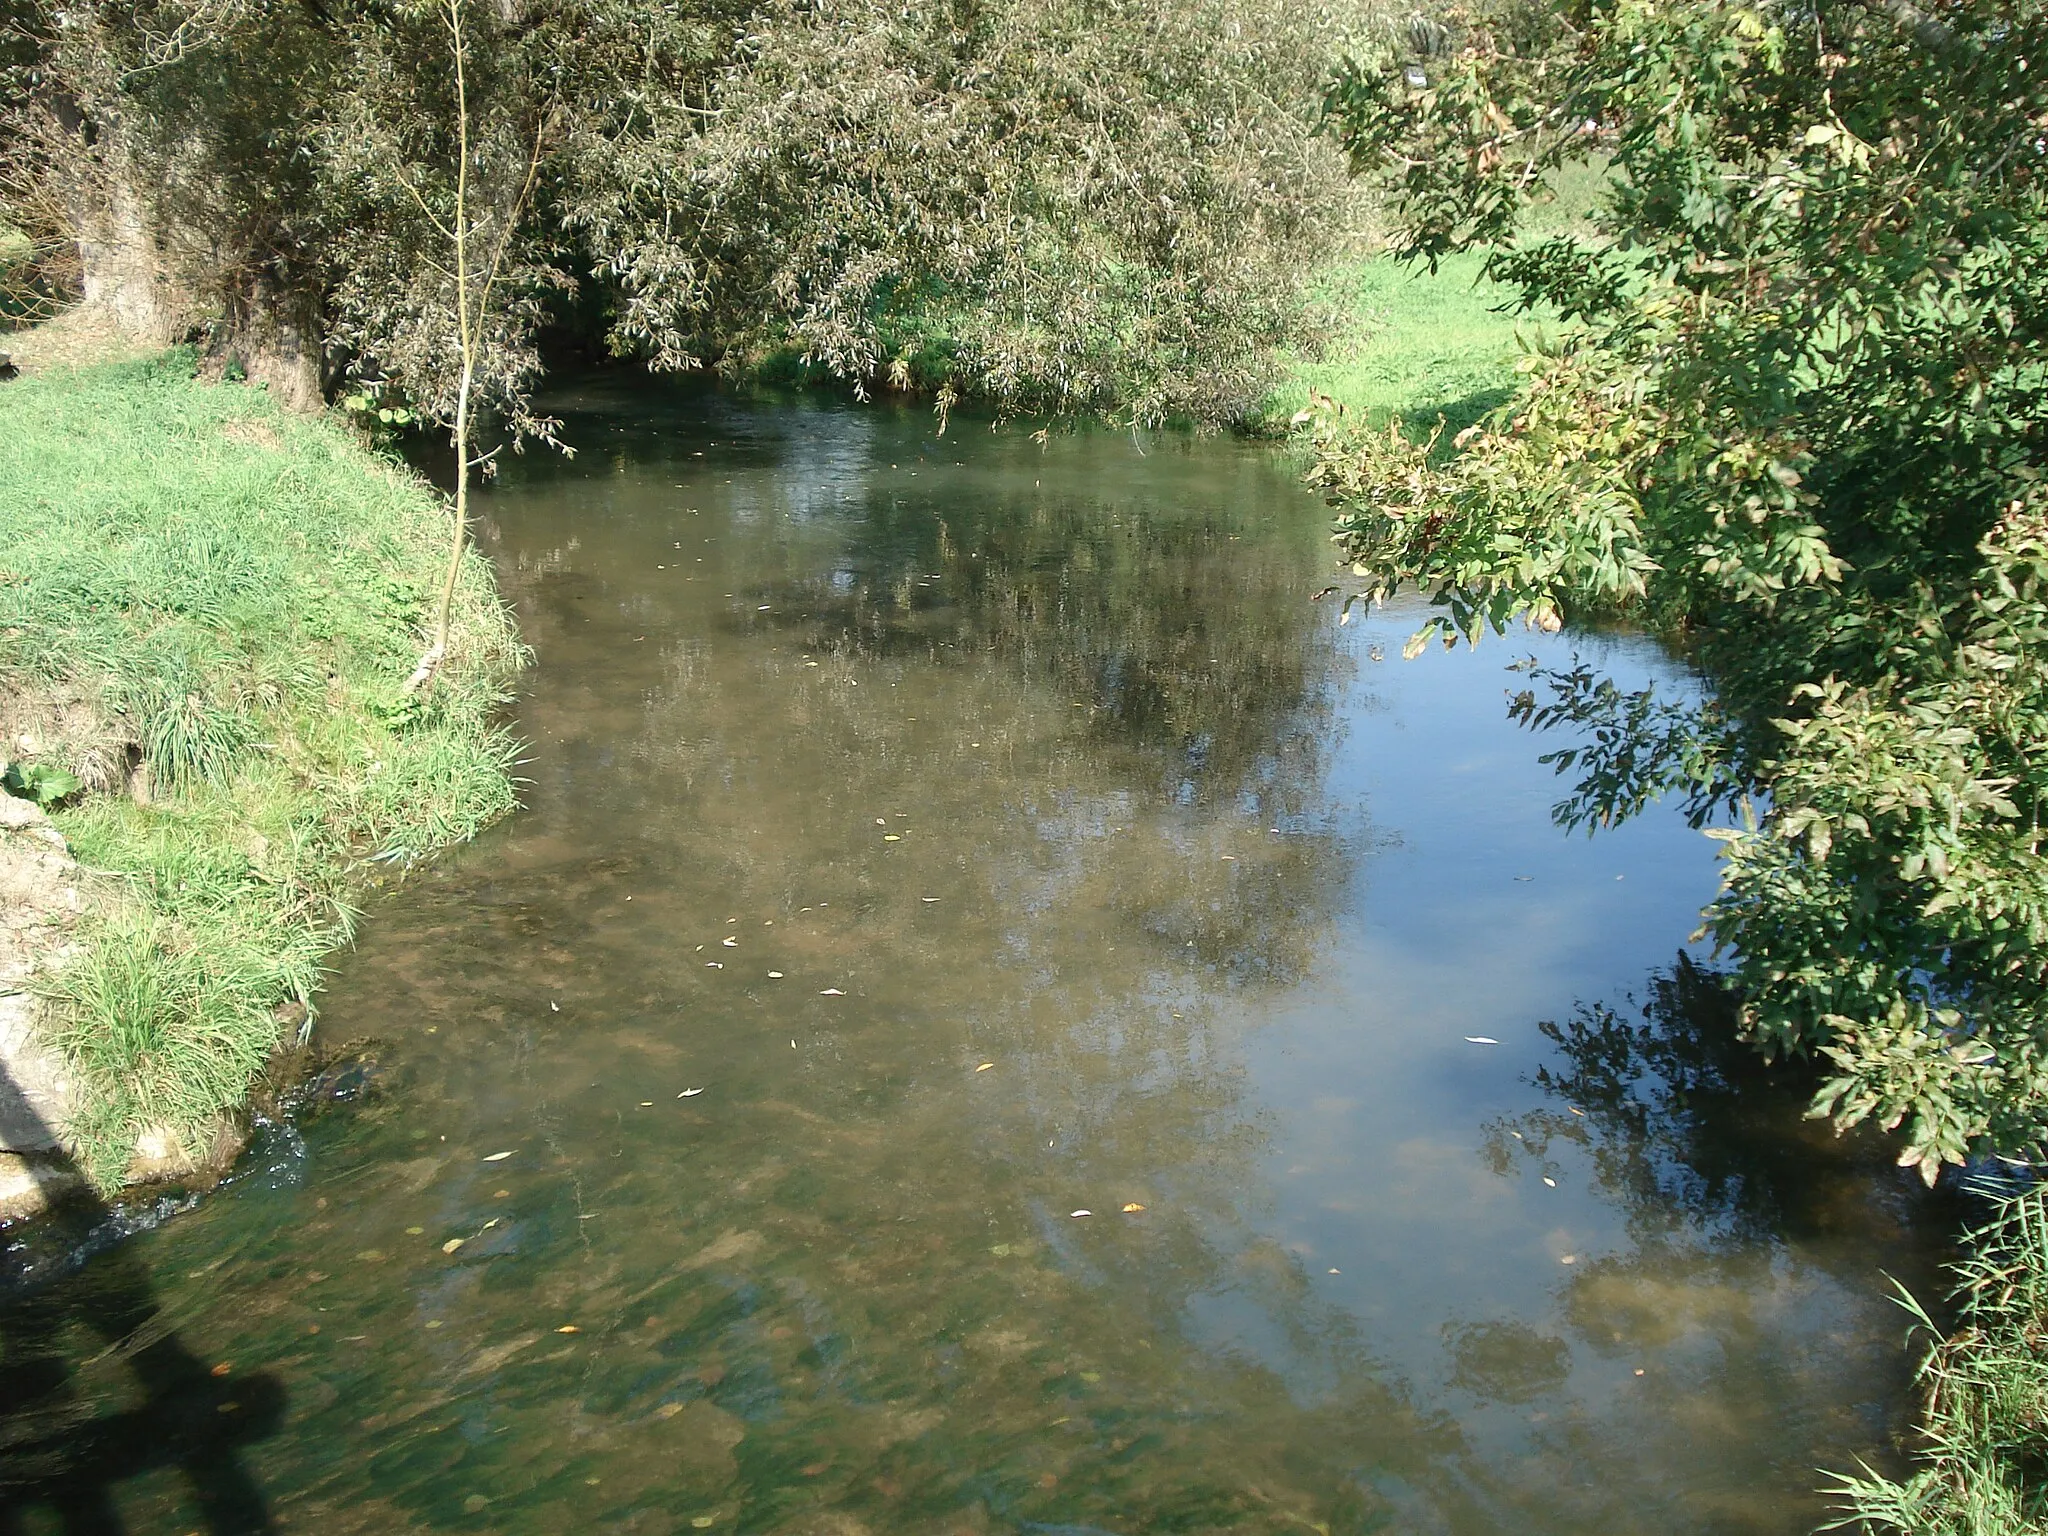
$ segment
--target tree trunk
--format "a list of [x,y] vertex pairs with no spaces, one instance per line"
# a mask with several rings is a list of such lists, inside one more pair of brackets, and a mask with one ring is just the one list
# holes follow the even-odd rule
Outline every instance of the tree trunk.
[[178,275],[149,201],[140,190],[134,165],[120,144],[118,125],[102,125],[97,163],[69,189],[80,262],[81,287],[85,304],[110,320],[124,333],[151,344],[169,345],[192,325],[193,303]]
[[305,412],[318,411],[324,403],[319,295],[291,285],[267,270],[243,282],[229,297],[222,326],[209,353],[219,364],[238,363],[250,382],[263,385],[287,409]]

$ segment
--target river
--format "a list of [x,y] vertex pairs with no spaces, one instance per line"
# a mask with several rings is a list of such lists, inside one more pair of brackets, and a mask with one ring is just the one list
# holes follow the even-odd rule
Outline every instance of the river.
[[[278,1529],[314,1533],[903,1533],[1798,1533],[1824,1515],[1816,1468],[1883,1462],[1910,1413],[1904,1328],[1884,1273],[1936,1291],[1939,1230],[1873,1138],[1835,1139],[1727,1039],[1726,1002],[1680,955],[1716,882],[1712,843],[1666,812],[1588,841],[1550,823],[1560,787],[1503,708],[1516,658],[1586,656],[1626,681],[1688,679],[1647,640],[1534,634],[1401,661],[1416,609],[1339,620],[1309,595],[1331,578],[1326,513],[1260,445],[1099,431],[1050,436],[926,414],[598,383],[555,401],[579,456],[516,459],[483,502],[485,537],[536,657],[517,708],[526,810],[375,902],[321,1003],[321,1039],[370,1042],[377,1070],[350,1101],[266,1132],[227,1186],[46,1284],[147,1287],[164,1323],[224,1382],[264,1381],[277,1406],[231,1453]],[[169,1454],[111,1480],[110,1505],[135,1533],[229,1529],[198,1473]],[[119,1413],[143,1391],[128,1353],[58,1313],[44,1361],[69,1372],[81,1416]]]

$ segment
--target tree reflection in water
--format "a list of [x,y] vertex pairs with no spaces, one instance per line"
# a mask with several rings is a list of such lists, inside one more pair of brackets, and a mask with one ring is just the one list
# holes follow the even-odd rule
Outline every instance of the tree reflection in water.
[[1842,1200],[1875,1201],[1902,1222],[1920,1203],[1901,1181],[1871,1176],[1887,1160],[1875,1136],[1837,1136],[1827,1125],[1804,1118],[1815,1075],[1805,1063],[1768,1064],[1739,1035],[1738,1000],[1720,975],[1681,954],[1670,969],[1651,978],[1648,995],[1635,1021],[1607,1005],[1582,1005],[1570,1019],[1539,1024],[1562,1060],[1538,1069],[1530,1080],[1551,1098],[1551,1107],[1491,1125],[1483,1147],[1489,1164],[1502,1173],[1524,1158],[1548,1163],[1554,1142],[1584,1150],[1600,1187],[1626,1212],[1638,1244],[1721,1237],[1770,1243],[1820,1235],[1838,1222]]
[[[1567,1271],[1558,1311],[1580,1373],[1641,1383],[1597,1412],[1568,1407],[1531,1415],[1532,1495],[1545,1510],[1628,1501],[1653,1525],[1669,1493],[1645,1472],[1699,1444],[1755,1439],[1758,1473],[1692,1491],[1688,1507],[1667,1510],[1673,1528],[1753,1522],[1758,1488],[1774,1482],[1794,1497],[1822,1482],[1816,1468],[1780,1464],[1769,1448],[1776,1433],[1883,1461],[1894,1457],[1908,1415],[1906,1317],[1871,1301],[1876,1245],[1915,1263],[1906,1278],[1924,1292],[1942,1255],[1925,1191],[1893,1169],[1882,1137],[1870,1131],[1841,1136],[1804,1117],[1815,1074],[1808,1063],[1768,1065],[1738,1035],[1737,1002],[1722,977],[1684,955],[1653,979],[1634,1017],[1607,1005],[1583,1005],[1568,1019],[1540,1024],[1557,1058],[1530,1076],[1549,1102],[1488,1126],[1480,1152],[1495,1173],[1590,1171],[1593,1188],[1622,1215],[1627,1242],[1606,1255],[1579,1256]],[[1495,1404],[1525,1401],[1519,1386],[1560,1387],[1565,1340],[1466,1324],[1447,1337],[1460,1386]],[[1724,1393],[1700,1388],[1733,1376],[1753,1383],[1757,1403],[1810,1405],[1799,1425],[1743,1424]],[[1868,1400],[1871,1382],[1891,1378],[1886,1404]],[[1618,1411],[1633,1418],[1627,1434],[1611,1422]]]

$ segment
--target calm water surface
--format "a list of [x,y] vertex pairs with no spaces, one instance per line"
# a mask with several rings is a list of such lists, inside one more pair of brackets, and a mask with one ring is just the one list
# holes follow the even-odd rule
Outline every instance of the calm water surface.
[[[1836,1143],[1724,1045],[1717,997],[1677,956],[1715,882],[1711,844],[1668,814],[1586,842],[1551,826],[1557,785],[1502,709],[1516,655],[1595,657],[1623,678],[1682,677],[1647,643],[1535,637],[1402,663],[1413,611],[1352,623],[1306,598],[1329,577],[1325,516],[1263,448],[1106,434],[1054,439],[884,412],[595,390],[563,403],[578,459],[516,463],[488,502],[488,539],[537,657],[519,709],[528,810],[377,905],[323,1001],[325,1040],[372,1039],[383,1070],[369,1097],[268,1136],[229,1188],[91,1264],[145,1277],[188,1350],[282,1392],[283,1410],[237,1454],[281,1530],[312,1532],[1246,1533],[1798,1533],[1822,1515],[1815,1469],[1885,1457],[1905,1411],[1903,1329],[1879,1271],[1929,1286],[1933,1227],[1871,1143]],[[113,1500],[133,1532],[221,1529],[174,1467],[121,1478]],[[138,1391],[127,1355],[77,1327],[60,1349],[85,1412],[117,1413]]]

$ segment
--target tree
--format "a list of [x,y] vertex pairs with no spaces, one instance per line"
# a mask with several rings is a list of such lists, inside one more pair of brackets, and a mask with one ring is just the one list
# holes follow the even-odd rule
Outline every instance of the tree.
[[[528,223],[508,248],[476,403],[521,425],[542,327],[564,321],[651,367],[748,366],[780,348],[864,387],[894,379],[1022,404],[1224,419],[1254,399],[1271,345],[1295,323],[1301,271],[1327,233],[1342,172],[1330,146],[1309,136],[1328,39],[1319,18],[1274,0],[948,1],[907,6],[871,0],[508,0],[472,14],[469,68],[487,155],[524,165],[535,122],[548,119]],[[420,219],[404,177],[445,161],[454,126],[435,9],[409,0],[29,0],[0,144],[64,185],[86,256],[86,287],[160,335],[207,322],[215,351],[303,397],[344,376],[433,411],[451,381],[432,284],[417,271]]]
[[[427,353],[409,373],[413,392],[449,432],[454,451],[455,481],[451,545],[427,648],[405,686],[407,694],[427,688],[449,652],[450,620],[467,542],[471,474],[490,459],[474,457],[472,431],[480,370],[493,365],[501,385],[518,362],[507,357],[506,323],[513,318],[496,299],[530,205],[551,126],[546,106],[531,124],[519,123],[518,98],[512,113],[479,114],[471,96],[472,38],[468,0],[440,0],[437,20],[445,27],[452,98],[448,163],[431,172],[406,153],[403,125],[379,122],[373,96],[359,100],[359,116],[349,124],[371,155],[388,155],[387,173],[406,193],[441,259],[423,257],[413,275],[414,324]],[[516,142],[505,143],[508,125],[528,130],[531,146],[520,167]],[[546,436],[549,426],[520,411],[514,426]],[[430,337],[437,322],[442,330],[444,366],[435,367]],[[524,405],[515,373],[507,392],[515,407]]]
[[[2048,494],[2043,478],[2048,412],[2048,16],[2029,0],[1997,0],[1925,13],[1905,1],[1599,0],[1532,30],[1503,15],[1461,15],[1440,57],[1353,62],[1332,87],[1328,105],[1357,166],[1388,175],[1402,204],[1411,259],[1490,242],[1490,270],[1563,320],[1530,348],[1521,395],[1455,445],[1352,434],[1326,421],[1315,479],[1341,508],[1338,539],[1374,598],[1416,586],[1443,610],[1416,641],[1623,615],[1659,626],[1699,659],[1717,696],[1699,709],[1619,690],[1581,670],[1518,702],[1526,720],[1591,726],[1591,744],[1553,757],[1580,776],[1562,817],[1595,825],[1677,792],[1701,825],[1726,808],[1724,887],[1706,923],[1735,959],[1745,1033],[1769,1054],[1818,1053],[1832,1069],[1813,1111],[1905,1129],[1902,1161],[1927,1177],[1977,1151],[2039,1157],[2048,1108],[2048,868],[2039,857],[2048,793]],[[1550,171],[1593,154],[1612,158],[1602,237],[1511,244],[1519,211]]]

